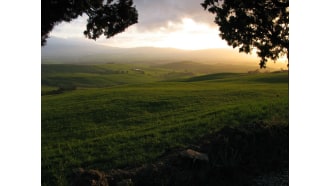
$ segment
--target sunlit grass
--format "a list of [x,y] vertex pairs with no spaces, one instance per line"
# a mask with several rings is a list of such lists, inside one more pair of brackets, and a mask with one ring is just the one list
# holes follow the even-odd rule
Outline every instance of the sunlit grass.
[[[221,74],[190,78],[179,82],[163,82],[147,81],[138,83],[128,77],[127,83],[120,86],[100,88],[80,89],[59,94],[42,96],[42,185],[64,185],[68,184],[67,176],[73,168],[79,167],[106,170],[128,166],[134,166],[154,160],[168,149],[179,146],[183,147],[196,142],[204,135],[220,130],[225,125],[241,125],[259,122],[270,124],[288,124],[288,73],[279,73],[277,74],[258,74],[254,75],[242,74]],[[94,78],[88,76],[89,80]]]

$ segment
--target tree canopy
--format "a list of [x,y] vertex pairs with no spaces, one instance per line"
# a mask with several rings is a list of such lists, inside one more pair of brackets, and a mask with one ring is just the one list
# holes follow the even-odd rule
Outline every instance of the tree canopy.
[[100,36],[103,34],[108,38],[117,34],[124,31],[127,27],[138,22],[138,14],[136,9],[133,5],[133,0],[106,0],[108,1],[100,0],[42,0],[41,4],[42,6],[41,12],[42,16],[41,25],[41,44],[42,46],[46,44],[46,40],[50,32],[54,27],[54,26],[63,21],[69,22],[74,19],[80,16],[84,13],[88,15],[86,29],[83,33],[87,38],[96,40]]
[[280,57],[286,55],[289,63],[289,0],[205,0],[202,4],[203,8],[216,15],[215,19],[215,23],[219,25],[220,37],[228,42],[228,44],[234,48],[238,47],[240,52],[250,53],[254,49],[256,49],[257,55],[261,58],[260,63],[260,68],[266,68],[267,59],[276,60]]

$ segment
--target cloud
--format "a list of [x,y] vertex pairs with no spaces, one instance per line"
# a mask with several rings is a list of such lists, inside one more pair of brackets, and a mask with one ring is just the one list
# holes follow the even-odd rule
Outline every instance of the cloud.
[[[122,33],[120,33],[109,39],[105,39],[103,36],[97,39],[95,43],[109,45],[109,46],[126,47],[150,46],[161,47],[171,47],[187,49],[192,49],[226,47],[226,43],[219,37],[219,33],[217,25],[213,21],[215,16],[204,10],[200,4],[202,0],[133,0],[139,15],[139,22],[129,27]],[[86,27],[86,21],[88,17],[85,15],[77,19],[73,20],[69,23],[62,23],[55,27],[53,31],[49,34],[52,36],[64,38],[84,38],[83,32]]]
[[[203,7],[199,4],[204,0],[133,0],[134,4],[138,10],[139,18],[138,17],[139,22],[133,26],[140,32],[160,30],[158,29],[162,28],[172,29],[169,23],[174,24],[180,24],[183,18],[188,18],[193,20],[199,23],[207,24],[216,29],[216,25],[214,22],[214,15],[211,14],[203,9]],[[55,33],[55,36],[64,37],[72,37],[77,36],[82,34],[86,27],[86,21],[88,17],[85,15],[77,19],[73,20],[68,24],[64,22],[55,27],[52,32]]]
[[62,22],[55,26],[53,30],[50,32],[50,36],[60,37],[63,38],[80,37],[84,37],[83,33],[86,28],[87,21],[88,17],[86,14],[83,14],[83,16],[79,16],[77,19],[73,19],[71,22]]
[[200,4],[204,0],[156,0],[134,0],[134,4],[135,4],[139,14],[139,22],[137,26],[139,30],[152,30],[157,29],[161,27],[166,27],[168,22],[176,23],[182,21],[182,18],[188,18],[192,19],[197,22],[202,22],[214,26],[216,25],[213,22],[215,16],[211,14],[203,9],[203,8]]
[[193,19],[187,18],[182,18],[180,22],[176,22],[168,21],[166,25],[163,25],[156,30],[143,30],[145,31],[138,30],[137,26],[135,25],[129,28],[124,32],[115,36],[109,40],[103,39],[98,40],[98,44],[104,44],[109,46],[118,47],[137,47],[141,46],[164,47],[170,47],[184,49],[193,49],[216,48],[227,48],[226,42],[222,40],[218,35],[218,29],[213,29],[207,24],[199,22],[195,22]]

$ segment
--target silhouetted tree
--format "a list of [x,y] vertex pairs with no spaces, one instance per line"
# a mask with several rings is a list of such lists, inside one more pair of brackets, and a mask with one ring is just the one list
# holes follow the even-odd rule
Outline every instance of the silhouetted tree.
[[100,35],[104,34],[108,38],[118,33],[122,32],[129,26],[138,22],[138,17],[137,11],[133,5],[133,0],[64,0],[42,0],[41,5],[42,5],[41,14],[42,21],[41,26],[41,46],[45,45],[49,33],[53,28],[57,24],[63,21],[69,22],[85,13],[89,16],[84,34],[87,38],[96,40]]
[[239,52],[250,53],[253,48],[257,49],[257,53],[260,58],[260,68],[265,68],[266,66],[267,59],[276,60],[281,56],[286,55],[289,63],[289,0],[204,0],[204,3],[201,4],[206,11],[206,9],[211,13],[216,14],[215,21],[219,26],[220,36],[227,41],[228,44],[234,48],[239,47]]

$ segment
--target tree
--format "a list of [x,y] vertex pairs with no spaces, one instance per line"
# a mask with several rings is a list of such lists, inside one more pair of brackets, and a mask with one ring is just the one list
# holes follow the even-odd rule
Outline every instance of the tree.
[[228,42],[228,44],[234,48],[238,47],[240,52],[250,53],[254,49],[256,49],[257,55],[261,58],[260,63],[260,68],[266,68],[267,58],[275,61],[280,57],[286,55],[289,65],[289,0],[205,0],[202,4],[203,8],[216,15],[215,19],[215,23],[219,25],[220,37]]
[[133,5],[133,0],[106,0],[108,1],[100,0],[42,0],[42,7],[41,12],[42,16],[41,31],[41,45],[44,46],[48,37],[49,33],[54,27],[56,25],[63,21],[69,22],[74,19],[80,16],[85,12],[89,17],[87,21],[86,29],[83,33],[87,38],[96,40],[100,36],[103,34],[108,38],[117,34],[124,31],[127,27],[138,22],[138,17],[137,11]]

